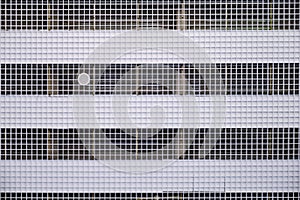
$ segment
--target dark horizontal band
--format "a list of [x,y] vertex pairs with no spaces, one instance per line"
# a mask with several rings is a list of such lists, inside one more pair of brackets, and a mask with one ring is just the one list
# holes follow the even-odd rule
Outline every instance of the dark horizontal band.
[[[219,63],[215,63],[216,67],[224,84],[227,95],[293,95],[299,95],[299,63],[229,63],[225,64]],[[74,94],[74,89],[78,86],[78,82],[77,78],[81,65],[75,64],[1,64],[1,95],[70,95]],[[137,64],[114,64],[106,67],[106,71],[101,75],[102,82],[95,81],[95,91],[94,95],[108,95],[112,94],[117,82],[125,72],[137,66]],[[195,95],[205,95],[210,93],[205,85],[201,74],[191,65],[185,64],[184,68],[185,76]],[[151,91],[157,95],[167,95],[173,93],[168,91]],[[177,64],[164,64],[165,68],[176,68],[183,65]],[[148,94],[146,91],[140,94]],[[155,64],[151,65],[155,69]]]
[[[223,160],[229,160],[260,159],[280,159],[284,160],[293,159],[299,159],[299,128],[228,128],[221,131],[219,140],[214,148],[204,159]],[[86,150],[76,129],[1,129],[1,160],[37,160],[85,160],[96,159]],[[189,148],[182,159],[199,159],[199,150],[203,141],[204,135],[208,130],[199,128],[194,130],[195,136],[193,144]],[[102,133],[113,136],[106,138],[112,140],[112,145],[119,140],[123,142],[123,146],[127,142],[131,144],[132,140],[126,140],[125,136],[118,138],[117,132],[122,133],[121,129],[105,129],[101,130],[92,130],[95,132]],[[165,143],[167,138],[160,137]],[[173,130],[166,133],[178,133]],[[136,143],[132,144],[132,148],[136,148]],[[131,147],[128,143],[126,148]]]
[[232,1],[229,3],[222,0],[210,1],[206,0],[196,1],[165,0],[163,1],[138,0],[134,1],[118,0],[114,1],[97,0],[93,1],[37,1],[13,3],[7,3],[1,4],[1,30],[8,30],[20,29],[25,30],[31,29],[32,30],[134,30],[146,28],[193,30],[299,30],[299,2],[295,1],[266,2],[262,1]]

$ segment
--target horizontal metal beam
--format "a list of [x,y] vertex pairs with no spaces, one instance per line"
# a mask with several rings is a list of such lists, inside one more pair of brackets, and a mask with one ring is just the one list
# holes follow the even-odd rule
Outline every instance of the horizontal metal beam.
[[[0,165],[0,187],[2,192],[159,192],[182,191],[211,191],[234,192],[299,192],[300,182],[299,160],[193,160],[178,160],[161,169],[151,172],[138,173],[120,172],[106,165],[103,161],[87,160],[74,160],[70,161],[62,160],[1,160]],[[124,164],[130,165],[134,168],[141,162],[145,163],[146,161],[124,161]],[[148,161],[150,165],[162,161]]]
[[[162,126],[166,125],[169,127],[182,127],[184,118],[193,120],[199,128],[210,128],[215,121],[214,117],[218,117],[223,118],[217,121],[224,128],[271,128],[294,127],[300,127],[300,97],[295,95],[267,95],[257,96],[224,96],[223,101],[218,102],[208,96],[200,97],[195,97],[196,102],[193,106],[190,102],[179,103],[174,100],[171,105],[169,99],[165,99],[149,101],[149,97],[145,97],[138,96],[132,97],[131,105],[122,105],[122,107],[130,107],[137,110],[128,111],[128,116],[133,124],[135,123],[142,124],[138,117],[147,116],[148,111],[144,110],[154,106],[171,108],[162,111],[165,115],[167,121]],[[127,111],[126,109],[118,110],[116,100],[111,96],[92,96],[88,99],[84,99],[78,106],[78,101],[73,100],[75,96],[0,96],[0,107],[1,113],[0,120],[1,128],[78,128],[77,124],[83,122],[79,120],[96,118],[97,123],[96,127],[92,124],[87,127],[95,128],[118,128],[120,124],[116,123],[116,115],[120,121],[119,115]],[[188,113],[196,115],[186,116]],[[185,106],[191,105],[189,108]],[[195,125],[191,123],[191,127]],[[216,111],[215,109],[222,109]]]
[[[190,39],[192,44],[196,44],[204,50],[210,62],[215,63],[296,63],[300,62],[299,54],[300,54],[300,31],[219,31],[181,31],[177,32]],[[64,64],[84,63],[85,59],[92,53],[95,48],[101,48],[104,42],[113,37],[117,36],[122,38],[122,34],[128,33],[128,31],[32,31],[28,30],[24,31],[14,31],[0,31],[0,57],[1,63],[27,63]],[[158,51],[151,52],[140,51],[123,54],[116,61],[126,63],[176,63],[189,62],[182,58],[174,58],[173,54],[169,52],[162,53]],[[192,47],[190,50],[184,50],[194,54]],[[176,43],[171,46],[181,45],[180,43]]]

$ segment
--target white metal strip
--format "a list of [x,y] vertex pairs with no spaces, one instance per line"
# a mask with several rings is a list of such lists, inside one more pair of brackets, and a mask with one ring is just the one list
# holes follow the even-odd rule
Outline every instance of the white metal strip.
[[[224,128],[271,128],[294,127],[299,127],[300,123],[300,97],[293,95],[283,95],[273,96],[269,95],[261,96],[252,96],[225,96],[226,111]],[[76,128],[76,121],[74,118],[73,97],[45,96],[0,96],[0,106],[1,110],[0,123],[2,128]],[[110,103],[112,96],[95,96],[95,104],[99,105],[103,104],[103,107],[96,106],[96,115],[99,120],[99,127],[104,128],[118,128],[113,117],[117,114]],[[210,97],[197,97],[199,112],[198,114],[203,114],[199,121],[199,127],[203,128],[210,127],[210,122],[206,117],[209,110],[214,105],[210,101]],[[142,107],[137,112],[143,113]],[[138,98],[147,100],[146,96]],[[174,128],[179,126],[173,123]],[[171,120],[169,126],[173,126]]]
[[[199,46],[204,48],[212,63],[240,63],[244,62],[253,63],[267,63],[286,62],[295,63],[300,62],[299,53],[300,55],[300,31],[246,31],[184,31],[178,32],[184,35],[195,41]],[[0,31],[0,57],[1,63],[35,63],[39,64],[44,63],[46,64],[59,63],[71,64],[76,63],[82,64],[89,54],[104,41],[118,34],[122,35],[126,32],[109,31],[27,31]],[[150,53],[151,57],[149,59],[149,53],[141,52],[134,52],[134,56],[124,55],[119,61],[125,63],[174,63],[185,62],[178,59],[174,59],[171,54]]]
[[[159,192],[182,191],[201,191],[250,192],[297,192],[300,186],[300,181],[299,160],[186,160],[176,161],[164,168],[155,172],[147,173],[131,173],[119,172],[105,165],[101,161],[85,160],[77,161],[74,160],[70,161],[62,160],[58,161],[50,160],[4,160],[0,162],[0,174],[1,178],[0,187],[5,192],[108,192]],[[140,162],[147,162],[145,161],[126,161],[136,165]],[[148,161],[154,163],[160,161]]]

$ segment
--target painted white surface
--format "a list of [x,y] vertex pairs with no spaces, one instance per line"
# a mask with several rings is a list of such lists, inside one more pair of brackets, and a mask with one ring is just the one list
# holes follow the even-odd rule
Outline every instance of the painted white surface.
[[[40,63],[50,64],[57,63],[61,64],[64,63],[68,64],[77,63],[81,64],[95,48],[100,47],[104,42],[116,36],[121,37],[126,31],[33,31],[27,30],[25,31],[0,31],[0,57],[1,63]],[[294,31],[222,31],[185,31],[179,33],[189,38],[205,50],[211,62],[216,63],[280,63],[284,62],[291,63],[296,63],[300,61],[300,31]],[[174,57],[172,54],[163,54],[160,52],[154,52],[146,54],[142,51],[133,55],[126,54],[120,61],[124,63],[147,63],[151,62],[158,63],[176,63],[185,61]]]
[[[300,121],[300,97],[295,95],[282,95],[248,96],[225,96],[225,123],[224,128],[266,128],[299,127]],[[0,121],[1,127],[6,128],[77,128],[76,123],[73,105],[74,104],[72,95],[63,97],[59,96],[54,97],[44,96],[0,96],[0,106],[1,112]],[[92,106],[96,105],[95,109],[99,125],[93,128],[117,128],[114,118],[118,113],[112,107],[111,100],[112,96],[95,96],[94,102],[84,103],[85,106]],[[210,127],[211,121],[206,117],[210,115],[211,110],[215,104],[211,102],[209,97],[196,97],[198,107],[190,113],[200,117],[198,121],[201,128]],[[167,110],[170,117],[167,123],[169,127],[178,127],[178,123],[174,123],[179,120],[176,111]],[[143,117],[145,112],[142,106],[136,109]],[[189,118],[197,122],[197,118],[193,118],[190,114]],[[92,116],[86,111],[87,118]],[[162,102],[163,105],[167,104],[171,106],[168,102]],[[147,97],[144,95],[144,101],[147,102]],[[136,118],[138,115],[131,114]],[[141,102],[143,98],[139,97]],[[190,112],[188,109],[187,114]]]
[[[142,174],[118,172],[104,165],[100,161],[84,160],[69,161],[39,160],[14,160],[12,161],[6,160],[0,162],[0,172],[1,180],[0,185],[1,191],[10,192],[117,192],[154,192],[177,191],[214,191],[237,192],[241,191],[246,192],[277,192],[286,191],[295,192],[299,191],[300,185],[300,181],[299,160],[203,160],[177,161],[160,171]],[[137,166],[138,162],[132,162],[133,167]],[[148,161],[152,163],[156,161]]]

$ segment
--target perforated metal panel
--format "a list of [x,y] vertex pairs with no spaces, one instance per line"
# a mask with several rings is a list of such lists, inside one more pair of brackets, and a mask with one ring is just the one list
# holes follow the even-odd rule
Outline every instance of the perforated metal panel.
[[0,57],[1,71],[0,120],[1,135],[0,186],[1,198],[6,199],[280,199],[298,199],[300,192],[299,128],[300,124],[299,71],[300,56],[299,2],[295,0],[284,1],[268,0],[210,0],[190,1],[186,0],[82,1],[1,1]]

